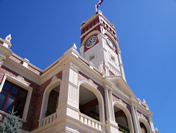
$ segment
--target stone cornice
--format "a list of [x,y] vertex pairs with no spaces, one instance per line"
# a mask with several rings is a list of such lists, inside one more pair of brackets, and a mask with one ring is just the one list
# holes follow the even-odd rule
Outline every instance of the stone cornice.
[[40,84],[40,76],[33,72],[29,69],[25,67],[21,64],[20,64],[9,58],[5,60],[3,64],[5,67],[19,74],[20,75],[21,75],[26,78],[37,84]]

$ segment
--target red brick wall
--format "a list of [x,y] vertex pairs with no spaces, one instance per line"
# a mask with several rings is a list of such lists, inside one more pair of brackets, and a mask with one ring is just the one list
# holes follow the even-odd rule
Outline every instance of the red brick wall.
[[[55,75],[54,76],[41,85],[41,86],[33,82],[28,79],[24,78],[24,79],[26,83],[26,84],[31,85],[29,86],[33,88],[33,90],[30,102],[27,118],[27,122],[25,122],[23,123],[23,127],[22,127],[24,130],[31,131],[37,128],[38,126],[38,125],[40,114],[42,102],[43,94],[46,88],[50,83],[52,79]],[[17,77],[19,74],[10,70],[4,66],[3,65],[1,69],[0,67],[0,82],[2,81],[4,74],[7,74],[13,77]],[[57,77],[61,79],[62,79],[62,72],[60,72],[56,74]]]
[[[31,103],[29,111],[32,112],[28,115],[29,117],[29,121],[33,121],[31,122],[29,122],[28,127],[29,127],[31,123],[32,126],[30,127],[30,131],[36,129],[38,126],[39,119],[41,110],[42,101],[44,92],[47,87],[50,83],[52,79],[55,75],[53,77],[48,80],[36,89],[35,90],[34,92],[33,90],[33,94],[31,99]],[[57,77],[61,79],[62,75],[62,72],[60,72],[56,74]],[[32,113],[33,112],[35,113]]]

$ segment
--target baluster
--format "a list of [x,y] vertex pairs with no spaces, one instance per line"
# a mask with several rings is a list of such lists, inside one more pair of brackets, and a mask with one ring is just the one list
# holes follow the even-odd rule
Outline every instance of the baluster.
[[88,121],[88,125],[91,126],[91,122],[89,118]]
[[94,121],[92,121],[92,127],[95,127]]
[[83,123],[85,123],[85,119],[86,119],[83,115]]
[[95,123],[95,128],[98,129],[98,125],[99,124]]
[[80,116],[81,119],[80,119],[83,124],[83,118],[84,117]]
[[88,118],[85,118],[85,119],[84,123],[87,124],[88,124],[87,120],[88,122]]
[[50,122],[50,118],[52,117],[49,117],[48,120],[48,125]]
[[102,130],[101,125],[100,123],[99,126],[99,130]]

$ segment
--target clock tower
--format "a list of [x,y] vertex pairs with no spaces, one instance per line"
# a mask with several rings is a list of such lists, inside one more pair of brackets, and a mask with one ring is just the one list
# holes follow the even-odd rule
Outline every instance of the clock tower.
[[104,72],[106,76],[122,76],[125,81],[125,76],[121,58],[121,54],[120,49],[118,44],[118,40],[116,34],[116,30],[113,24],[112,24],[103,16],[101,11],[98,10],[92,17],[85,22],[82,23],[81,28],[81,49],[80,47],[81,54],[85,59],[91,62],[99,69]]

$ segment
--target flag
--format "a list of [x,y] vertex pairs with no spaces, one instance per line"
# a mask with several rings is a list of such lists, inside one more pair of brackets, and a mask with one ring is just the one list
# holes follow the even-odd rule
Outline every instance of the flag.
[[99,1],[96,6],[96,9],[100,6],[103,1],[104,0],[99,0]]

